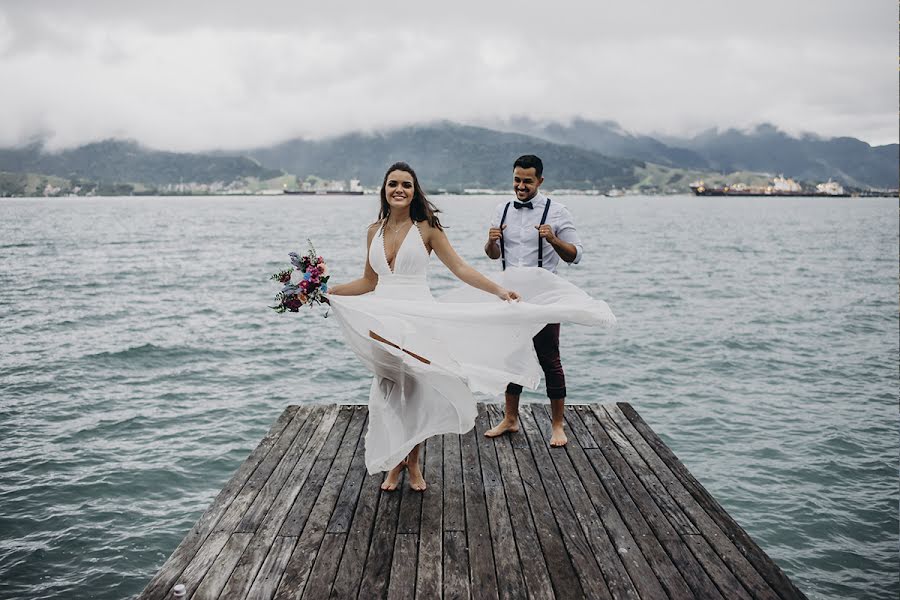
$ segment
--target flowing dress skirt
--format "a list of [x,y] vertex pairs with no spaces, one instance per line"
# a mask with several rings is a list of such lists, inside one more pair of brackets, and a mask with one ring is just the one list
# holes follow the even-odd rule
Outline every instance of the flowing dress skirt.
[[432,436],[447,433],[464,433],[472,429],[478,411],[474,394],[501,395],[509,381],[536,390],[542,375],[531,338],[548,323],[574,323],[586,325],[613,325],[616,319],[605,302],[593,299],[572,284],[541,268],[510,268],[492,278],[503,286],[521,293],[522,301],[509,303],[469,286],[457,288],[435,301],[422,277],[397,275],[381,277],[375,292],[359,296],[330,296],[332,308],[352,349],[374,375],[369,397],[369,422],[366,437],[366,465],[370,474],[397,466],[415,445]]

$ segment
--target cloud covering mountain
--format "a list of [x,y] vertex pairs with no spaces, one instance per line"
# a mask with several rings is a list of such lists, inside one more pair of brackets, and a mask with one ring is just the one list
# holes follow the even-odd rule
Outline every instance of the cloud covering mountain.
[[[21,149],[0,149],[0,172],[33,173],[110,183],[139,183],[151,187],[185,182],[226,183],[247,178],[263,180],[289,173],[303,178],[312,175],[328,179],[359,179],[367,186],[379,186],[386,166],[400,160],[412,163],[427,188],[459,191],[471,187],[507,188],[512,160],[522,153],[537,153],[545,160],[547,184],[552,188],[604,189],[640,186],[648,190],[687,191],[687,179],[731,172],[783,173],[800,180],[816,183],[831,178],[856,188],[898,188],[898,144],[875,147],[854,138],[823,139],[810,135],[795,138],[768,124],[751,131],[709,131],[689,139],[668,138],[664,141],[648,136],[630,134],[613,122],[600,123],[581,120],[571,125],[555,123],[517,122],[518,130],[532,130],[533,136],[444,122],[401,127],[379,132],[357,132],[320,140],[295,139],[270,146],[207,155],[153,151],[132,142],[110,140],[60,152],[48,152],[37,143]],[[655,183],[647,182],[648,173],[656,174]]]
[[150,3],[45,0],[0,3],[0,78],[5,84],[0,99],[0,147],[40,138],[56,149],[109,138],[134,139],[153,148],[188,151],[265,146],[298,137],[321,138],[357,131],[371,131],[443,119],[472,124],[524,115],[539,121],[614,120],[630,131],[691,135],[711,127],[747,127],[767,121],[792,134],[811,130],[825,136],[850,135],[874,144],[897,141],[896,4],[889,2],[852,3],[841,0],[760,1],[748,4],[698,0],[687,2],[595,3],[561,0],[550,5],[529,0],[510,4],[461,0],[453,5],[380,3],[347,1],[314,4],[281,0],[257,4],[228,0],[162,1]]

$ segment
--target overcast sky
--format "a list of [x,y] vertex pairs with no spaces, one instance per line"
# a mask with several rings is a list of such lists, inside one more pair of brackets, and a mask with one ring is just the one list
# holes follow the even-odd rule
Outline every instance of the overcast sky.
[[566,121],[574,117],[616,121],[631,132],[689,134],[711,127],[746,127],[768,121],[792,133],[809,131],[825,136],[850,135],[878,145],[898,141],[897,0],[657,0],[606,2],[594,0],[407,2],[398,7],[376,1],[247,1],[0,0],[0,147],[44,136],[58,149],[108,137],[132,138],[156,148],[183,150],[252,147],[299,136],[318,137],[440,119],[479,124],[517,116]]

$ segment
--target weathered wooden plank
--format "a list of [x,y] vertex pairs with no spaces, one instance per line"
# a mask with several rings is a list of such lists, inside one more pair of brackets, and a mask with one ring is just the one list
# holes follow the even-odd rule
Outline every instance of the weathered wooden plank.
[[467,600],[471,597],[472,587],[470,589],[468,555],[466,548],[466,536],[465,531],[444,531],[443,536],[444,557],[443,566],[443,600]]
[[695,478],[671,450],[647,424],[631,405],[618,402],[617,406],[643,438],[681,483],[734,543],[737,548],[753,565],[769,584],[783,599],[806,599],[806,597],[760,547],[752,539],[745,531]]
[[[531,405],[520,410],[520,421],[524,425],[538,472],[551,508],[558,524],[560,533],[582,587],[586,596],[592,598],[613,598],[589,544],[581,529],[550,456],[549,439],[549,428],[546,439],[534,418]],[[565,448],[554,448],[552,452],[565,452]]]
[[321,449],[329,435],[337,418],[339,410],[337,405],[318,408],[308,419],[316,424],[316,429],[306,446],[304,453],[296,464],[290,476],[271,506],[262,523],[248,545],[222,591],[222,598],[245,598],[271,547],[277,533],[287,516],[288,510],[306,483],[312,467]]
[[[719,556],[700,535],[679,531],[680,540],[691,550],[696,559],[726,598],[734,598],[749,600],[751,596],[736,576],[732,574]],[[660,506],[658,495],[661,489],[665,497],[665,502],[667,506],[674,502],[669,493],[640,456],[635,448],[600,405],[592,407],[596,417],[610,437],[619,449],[622,456],[634,472],[643,472],[642,482],[655,480],[655,485],[645,487],[653,500]],[[672,521],[670,510],[663,510],[664,514]],[[623,450],[623,446],[627,446],[627,450]]]
[[357,597],[364,568],[370,545],[378,503],[381,492],[380,487],[383,475],[379,472],[364,478],[348,534],[331,594],[331,598],[353,598]]
[[294,599],[302,594],[336,502],[339,495],[351,461],[361,437],[362,427],[366,419],[366,413],[354,407],[344,407],[341,412],[350,415],[350,422],[343,437],[343,441],[330,466],[327,476],[320,489],[316,500],[285,570],[285,574],[276,592],[276,599]]
[[671,496],[655,474],[640,458],[637,451],[630,442],[609,419],[601,405],[595,405],[591,407],[609,439],[616,447],[619,453],[631,467],[631,471],[635,474],[667,519],[677,534],[695,534],[699,532],[689,518]]
[[195,588],[200,584],[218,556],[225,546],[230,536],[229,534],[214,532],[210,534],[184,571],[181,576],[180,581],[185,584],[187,588]]
[[[543,554],[543,561],[549,568],[549,575],[557,598],[579,598],[586,597],[564,543],[560,530],[552,510],[533,455],[530,448],[514,448],[516,463],[523,482],[536,532]],[[524,435],[529,427],[534,428],[534,423],[527,424],[520,420],[520,434]]]
[[[560,486],[571,504],[575,519],[580,526],[599,568],[602,573],[612,598],[626,600],[635,600],[639,598],[639,593],[613,544],[605,527],[569,458],[569,452],[573,452],[579,443],[577,436],[570,436],[565,453],[554,449],[549,452],[560,481]],[[536,422],[541,431],[551,431],[551,419],[547,406],[539,406],[535,405],[532,410]]]
[[404,533],[398,533],[396,537],[390,576],[390,583],[387,596],[389,600],[412,600],[415,596],[418,534]]
[[[308,442],[303,454],[295,465],[287,481],[270,507],[257,531],[265,535],[269,539],[280,531],[296,502],[298,496],[307,485],[311,472],[323,449],[330,439],[333,443],[340,433],[334,432],[340,413],[339,406],[329,406],[326,410],[322,411],[321,418],[314,420],[316,427]],[[341,423],[346,423],[342,418]]]
[[498,590],[494,560],[480,460],[474,431],[470,431],[460,436],[460,445],[463,468],[463,483],[465,498],[466,528],[471,581],[472,589],[482,598],[498,598]]
[[[591,465],[581,443],[590,435],[580,418],[570,410],[566,416],[571,430],[578,433],[570,436],[566,449],[568,457],[609,536],[614,547],[642,599],[663,599],[668,597],[659,581],[659,578],[647,561],[638,542],[626,525],[625,520],[632,514],[643,520],[637,508],[632,503],[627,507],[627,511],[622,516]],[[654,537],[656,554],[664,557],[667,568],[674,572],[674,567]],[[645,522],[638,529],[644,537],[653,536]],[[596,445],[591,437],[588,449],[595,449]],[[581,427],[571,427],[573,422],[578,423]],[[685,592],[689,592],[686,584],[682,583]],[[628,493],[621,491],[627,497]]]
[[[555,598],[547,564],[544,559],[519,471],[509,435],[494,438],[493,443],[497,457],[499,470],[507,499],[510,523],[529,599],[550,600]],[[499,406],[491,405],[486,408],[492,425],[498,424],[503,419],[503,411]]]
[[360,408],[366,412],[366,419],[362,431],[362,439],[359,441],[337,503],[327,528],[327,533],[348,533],[354,516],[362,487],[367,475],[367,470],[365,464],[365,434],[368,423],[368,412],[364,407]]
[[361,595],[365,590],[365,596],[372,598],[385,598],[387,594],[390,569],[392,562],[393,552],[400,502],[400,495],[397,491],[389,492],[382,491],[380,497],[369,549],[363,569],[363,573],[360,588]]
[[426,480],[428,487],[422,498],[422,507],[417,564],[416,591],[416,598],[423,600],[441,597],[442,590],[443,519],[442,514],[443,488],[443,436],[435,436],[428,439],[426,444],[423,474]]
[[598,445],[598,449],[586,449],[585,453],[622,514],[628,514],[626,520],[648,561],[671,597],[678,598],[694,595],[700,598],[718,599],[722,597],[715,585],[671,526],[622,457],[590,408],[576,411]]
[[[639,455],[636,449],[617,427],[600,405],[592,407],[595,416],[618,449],[619,453],[644,486],[651,498],[676,530],[682,543],[689,548],[700,565],[726,598],[749,600],[750,596],[735,576],[729,570],[713,550],[690,530],[697,530],[671,496],[669,492]],[[685,527],[685,520],[690,525]]]
[[215,560],[195,591],[187,589],[187,600],[216,600],[219,596],[233,570],[253,535],[249,533],[233,533],[228,539],[224,547]]
[[581,449],[591,449],[598,447],[583,423],[580,418],[574,418],[574,412],[580,408],[583,408],[587,405],[567,405],[565,412],[566,422],[571,432],[576,438]]
[[[352,497],[354,508],[359,492],[359,485],[366,470],[362,459],[364,455],[364,441],[363,434],[368,417],[366,408],[358,405],[344,436],[341,449],[336,456],[328,478],[337,478],[336,473],[343,470],[348,454],[353,455],[349,470],[344,478],[335,507],[328,525],[330,528],[341,501]],[[309,580],[303,591],[303,597],[316,599],[327,597],[331,591],[347,537],[345,531],[335,535],[326,533],[317,554],[308,559],[315,561],[309,576]],[[317,502],[317,507],[321,507],[322,515],[335,492],[327,492],[330,480],[326,480]],[[314,508],[302,537],[310,536],[315,537],[320,535],[319,528],[311,529],[308,524],[318,517]],[[297,546],[291,560],[295,560],[298,552],[303,546],[302,540]],[[354,467],[361,472],[351,482],[350,477]],[[348,495],[346,491],[348,484],[356,489]]]
[[[271,548],[253,582],[247,596],[247,600],[270,600],[274,595],[284,572],[286,564],[297,541],[297,537],[289,536],[276,536]],[[222,597],[230,599],[227,595]]]
[[241,491],[236,497],[229,508],[216,525],[215,531],[229,534],[237,530],[238,525],[255,499],[290,447],[306,420],[295,417],[284,431],[272,450],[254,471]]
[[[414,534],[418,535],[420,529],[423,492],[412,490],[409,485],[409,473],[405,472],[405,480],[401,480],[397,491],[401,496],[400,508],[397,531],[398,535],[403,534]],[[425,457],[426,444],[423,443],[420,452],[419,460],[420,466],[424,465]]]
[[310,573],[308,582],[301,597],[315,600],[326,598],[330,595],[346,540],[346,533],[325,533]]
[[249,477],[271,450],[284,430],[297,414],[300,407],[292,404],[284,410],[260,442],[239,467],[227,482],[209,507],[201,516],[192,528],[140,594],[139,600],[155,598],[167,598],[171,593],[171,589],[178,581],[182,573],[221,517],[227,510],[234,498],[241,490]]
[[[694,536],[685,539],[698,557],[711,554],[717,560],[701,561],[721,590],[733,589],[735,584],[730,579],[735,577],[753,598],[778,598],[777,594],[766,582],[760,574],[711,518],[690,493],[675,477],[662,460],[643,438],[620,409],[614,406],[602,409],[611,421],[631,443],[641,458],[660,480],[661,484],[680,506],[702,534],[708,544],[701,543],[701,538]],[[713,574],[710,567],[725,572]]]
[[331,429],[328,433],[327,438],[313,464],[306,481],[300,490],[282,523],[277,535],[294,536],[299,536],[306,524],[308,517],[325,481],[350,421],[351,411],[340,410]]
[[292,442],[273,471],[265,482],[250,506],[237,525],[234,531],[245,533],[254,533],[266,515],[306,448],[325,411],[323,407],[308,416]]
[[243,552],[238,562],[235,566],[221,591],[220,598],[245,598],[248,592],[271,549],[275,536],[264,536],[258,533],[252,537],[250,542]]
[[462,466],[460,452],[460,439],[458,435],[447,434],[442,437],[444,458],[443,462],[444,476],[443,523],[443,531],[465,531],[464,493],[463,488]]
[[[520,426],[519,431],[515,432],[509,432],[505,434],[514,450],[523,449],[531,449],[526,435]],[[505,415],[505,406],[497,406],[498,410],[500,411],[501,415]]]
[[493,439],[486,438],[483,433],[491,427],[488,415],[484,406],[480,405],[476,423],[475,432],[481,464],[481,471],[489,525],[490,536],[496,568],[498,592],[501,599],[526,597],[526,589],[522,574],[523,569],[517,550],[499,466]]

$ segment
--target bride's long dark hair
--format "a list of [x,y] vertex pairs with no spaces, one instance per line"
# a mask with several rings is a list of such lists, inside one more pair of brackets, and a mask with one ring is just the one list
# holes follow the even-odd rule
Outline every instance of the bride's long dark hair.
[[390,173],[396,171],[402,171],[410,174],[413,180],[414,193],[410,208],[410,217],[414,222],[427,221],[433,228],[444,230],[436,214],[441,212],[426,196],[420,186],[415,172],[410,165],[404,162],[396,162],[387,169],[382,184],[380,194],[380,205],[379,220],[388,218],[390,214],[390,207],[386,195],[386,184]]

